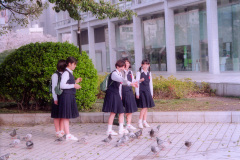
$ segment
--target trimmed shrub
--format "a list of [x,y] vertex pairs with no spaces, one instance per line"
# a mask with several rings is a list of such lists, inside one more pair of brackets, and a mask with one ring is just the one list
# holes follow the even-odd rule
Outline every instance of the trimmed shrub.
[[[16,50],[8,56],[0,66],[0,82],[2,85],[0,89],[0,94],[4,96],[9,96],[18,103],[18,107],[22,109],[30,109],[36,105],[36,109],[44,109],[45,106],[51,102],[52,98],[51,94],[49,92],[48,86],[51,79],[51,75],[56,71],[56,67],[58,60],[65,59],[70,56],[75,57],[78,61],[77,67],[74,71],[74,78],[82,77],[82,81],[80,84],[82,88],[79,90],[77,90],[76,97],[79,109],[89,109],[96,100],[97,88],[97,79],[98,81],[97,71],[94,67],[93,63],[86,53],[87,52],[82,52],[82,56],[80,55],[77,47],[72,44],[66,43],[45,42],[43,43],[33,43],[23,46]],[[30,105],[30,101],[32,102]]]
[[14,52],[14,48],[13,50],[6,50],[0,53],[0,65],[4,60],[5,58],[13,52]]

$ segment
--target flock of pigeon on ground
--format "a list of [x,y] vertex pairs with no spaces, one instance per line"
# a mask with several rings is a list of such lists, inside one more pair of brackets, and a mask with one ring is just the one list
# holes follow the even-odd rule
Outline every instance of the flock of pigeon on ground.
[[[168,144],[169,146],[172,142],[169,140],[166,141],[159,138],[157,136],[160,130],[160,125],[158,125],[155,130],[153,129],[152,129],[148,132],[151,138],[151,139],[156,138],[157,145],[155,146],[156,145],[151,146],[151,150],[154,154],[154,155],[158,156],[160,151],[165,149]],[[15,147],[21,143],[21,141],[25,141],[26,143],[26,148],[28,149],[32,149],[34,145],[34,144],[32,141],[32,134],[28,134],[21,139],[19,135],[17,137],[17,133],[15,128],[10,134],[11,137],[15,139],[8,145],[11,147]],[[143,134],[143,129],[140,129],[140,130],[134,133],[132,130],[128,130],[129,132],[128,134],[124,134],[119,140],[117,140],[115,147],[123,146],[128,143],[133,141],[135,139],[140,139],[140,138]],[[88,143],[88,133],[86,133],[86,135],[82,138],[77,141],[77,143],[81,143],[86,144]],[[106,146],[107,145],[112,141],[112,138],[111,133],[108,137],[101,141],[104,142]],[[54,141],[60,143],[66,140],[66,135],[64,135],[64,136],[57,139]],[[0,160],[6,160],[10,157],[10,153],[9,153],[0,157]],[[185,146],[189,149],[192,144],[191,142],[187,141],[185,141]]]

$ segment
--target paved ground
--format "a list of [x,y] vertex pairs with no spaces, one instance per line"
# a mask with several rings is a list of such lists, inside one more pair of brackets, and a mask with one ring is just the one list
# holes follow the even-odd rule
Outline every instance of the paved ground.
[[[203,160],[207,159],[214,160],[223,160],[227,159],[236,160],[240,159],[240,145],[239,141],[240,137],[240,124],[228,123],[161,123],[161,128],[158,137],[165,140],[171,140],[172,144],[166,146],[166,148],[160,152],[159,156],[155,156],[150,149],[152,145],[156,145],[156,141],[150,139],[148,132],[151,129],[144,129],[143,136],[139,139],[135,139],[134,141],[130,142],[124,146],[114,147],[120,136],[114,137],[109,146],[107,146],[100,141],[105,138],[106,124],[101,123],[83,124],[76,123],[71,125],[71,132],[79,138],[84,137],[86,131],[90,132],[88,139],[88,144],[82,144],[71,141],[66,141],[62,143],[54,142],[55,139],[54,134],[54,129],[53,125],[41,125],[29,127],[17,127],[17,132],[21,137],[32,131],[33,136],[34,148],[29,150],[25,146],[25,142],[22,141],[16,148],[10,148],[9,144],[12,140],[8,133],[15,127],[9,126],[2,126],[0,132],[0,155],[11,153],[10,159],[22,160],[23,159],[27,160],[32,159],[36,160],[41,159],[67,159],[85,159],[89,160],[93,159],[106,160],[110,160],[114,159],[118,160],[122,159],[127,160],[133,159],[137,160],[144,159],[162,159],[166,160],[170,159],[179,160]],[[194,144],[188,149],[184,145],[185,139],[190,141]],[[155,128],[159,124],[153,123],[151,127]],[[113,126],[116,131],[118,126]]]

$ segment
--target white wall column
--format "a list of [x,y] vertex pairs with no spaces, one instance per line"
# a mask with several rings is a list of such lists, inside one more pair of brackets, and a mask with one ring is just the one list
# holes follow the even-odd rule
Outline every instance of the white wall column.
[[94,28],[90,26],[89,21],[88,24],[88,37],[89,51],[89,57],[91,58],[94,65],[96,67],[95,52],[95,43],[94,32]]
[[62,33],[57,33],[57,38],[58,42],[62,42]]
[[208,48],[209,66],[209,72],[213,74],[218,74],[220,73],[219,62],[219,48],[218,29],[218,21],[217,4],[217,0],[208,0],[206,1],[207,11],[207,24],[208,42]]
[[175,41],[175,37],[174,20],[174,10],[169,8],[168,9],[168,4],[167,0],[164,1],[165,19],[165,27],[166,43],[167,65],[167,72],[170,73],[176,73],[176,64]]
[[140,17],[133,16],[133,28],[134,42],[134,46],[135,62],[135,71],[138,71],[140,66],[141,66],[141,65],[143,54],[142,37],[142,24],[141,24],[142,22]]
[[109,47],[110,63],[110,71],[113,71],[115,69],[116,57],[116,51],[113,49],[116,48],[116,39],[115,28],[115,24],[109,20],[108,21],[108,29],[109,43]]
[[71,27],[71,43],[72,43],[76,46],[78,46],[77,39],[77,32],[73,30],[73,27]]

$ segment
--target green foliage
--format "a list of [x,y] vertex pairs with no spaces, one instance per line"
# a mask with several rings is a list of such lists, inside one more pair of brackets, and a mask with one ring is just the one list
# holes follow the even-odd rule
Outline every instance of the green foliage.
[[85,108],[90,108],[96,99],[97,89],[97,71],[94,66],[91,60],[85,52],[80,55],[77,47],[72,44],[67,43],[60,43],[46,42],[44,43],[32,43],[21,47],[8,56],[0,66],[0,83],[3,85],[0,89],[0,94],[5,96],[9,96],[19,104],[17,105],[23,109],[27,109],[32,108],[29,102],[32,101],[36,104],[36,109],[43,108],[50,102],[52,98],[48,91],[48,87],[52,74],[56,71],[56,67],[58,60],[65,59],[70,56],[75,57],[78,61],[77,67],[74,71],[74,78],[82,77],[81,88],[80,90],[77,90],[76,97],[77,102],[80,109]]
[[99,87],[97,87],[98,91],[97,98],[99,99],[103,99],[105,96],[105,94],[102,90],[101,92],[100,85],[108,74],[109,73],[105,73],[105,75],[98,75],[98,82],[97,86]]
[[2,63],[7,56],[11,54],[14,50],[6,50],[1,53],[0,54],[0,65]]

